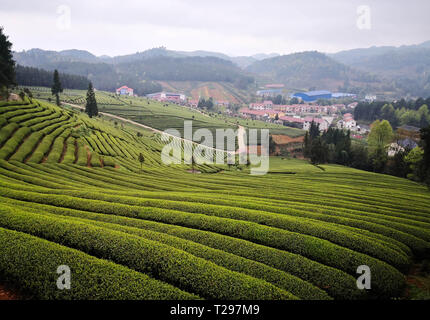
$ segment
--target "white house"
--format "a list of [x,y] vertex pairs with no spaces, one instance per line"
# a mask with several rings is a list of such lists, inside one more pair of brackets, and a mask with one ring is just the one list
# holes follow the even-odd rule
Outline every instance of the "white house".
[[320,131],[325,131],[327,130],[329,125],[327,121],[323,119],[317,118],[308,117],[304,118],[303,126],[303,130],[309,131],[312,121],[318,125]]
[[391,143],[388,148],[388,156],[392,157],[396,155],[396,154],[400,152],[405,151],[405,149],[403,147],[396,143]]
[[337,128],[340,129],[345,129],[353,131],[355,131],[357,124],[355,120],[353,118],[352,114],[348,113],[346,115],[345,113],[343,120],[340,120],[337,124]]
[[133,89],[126,86],[123,86],[117,89],[116,90],[116,94],[121,95],[125,95],[132,96],[134,95],[134,91]]

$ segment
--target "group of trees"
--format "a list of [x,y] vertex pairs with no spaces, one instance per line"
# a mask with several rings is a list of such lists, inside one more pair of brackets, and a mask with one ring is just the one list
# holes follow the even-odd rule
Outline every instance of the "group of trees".
[[[0,26],[0,99],[8,98],[10,88],[16,85],[16,78],[21,79],[18,77],[33,77],[28,81],[36,81],[31,83],[31,85],[48,85],[47,80],[50,73],[46,71],[34,68],[30,68],[15,66],[12,53],[12,44],[3,32],[3,28]],[[51,92],[56,98],[56,103],[59,107],[61,105],[60,98],[60,93],[63,92],[63,86],[62,81],[65,80],[68,86],[75,82],[79,84],[80,86],[86,83],[88,87],[85,110],[87,114],[91,117],[98,115],[98,108],[92,83],[85,78],[81,77],[66,75],[61,76],[62,80],[60,80],[60,74],[56,69],[53,74],[53,83],[51,88]],[[19,94],[22,99],[26,93],[30,97],[32,94],[27,88]]]
[[162,87],[157,81],[219,81],[228,82],[241,89],[246,89],[255,79],[230,61],[214,57],[175,57],[160,55],[157,48],[153,54],[133,55],[108,59],[104,58],[73,56],[51,51],[33,50],[18,53],[14,56],[21,65],[33,66],[49,70],[56,69],[63,73],[78,75],[88,78],[100,90],[112,91],[125,83],[134,89],[136,94],[141,95],[162,91]]
[[210,98],[206,100],[207,99],[202,98],[199,100],[197,108],[198,107],[199,109],[203,109],[212,110],[214,108],[214,104],[213,99],[211,96]]
[[276,105],[285,105],[290,104],[288,105],[299,104],[304,104],[303,100],[299,100],[298,98],[294,97],[288,100],[282,95],[278,95],[274,97],[270,96],[264,96],[263,99],[266,100],[271,101]]
[[312,121],[309,132],[306,133],[304,141],[304,156],[310,159],[313,164],[334,163],[374,172],[383,173],[410,179],[419,182],[426,182],[430,187],[430,126],[426,128],[421,129],[420,134],[421,139],[420,146],[413,149],[404,148],[399,150],[393,157],[388,156],[388,147],[395,137],[390,123],[386,120],[381,121],[377,120],[372,124],[372,128],[367,141],[367,146],[365,143],[353,142],[350,137],[350,132],[332,128],[321,134],[317,124]]
[[15,84],[15,62],[13,59],[12,50],[11,52],[12,45],[7,36],[3,33],[3,29],[4,28],[0,27],[0,97],[1,99],[9,97],[8,89]]
[[[25,86],[36,86],[47,87],[51,86],[52,82],[52,72],[38,68],[28,67],[17,65],[15,70],[16,72],[16,81],[18,85]],[[65,88],[72,89],[76,89],[83,90],[88,88],[89,81],[86,77],[82,76],[60,73],[62,83]]]
[[312,121],[309,132],[306,133],[304,141],[304,156],[309,158],[313,164],[330,163],[335,163],[343,165],[348,165],[351,161],[351,140],[349,131],[345,132],[335,128],[330,128],[325,132],[321,134],[318,125]]
[[380,101],[370,102],[360,102],[356,107],[354,111],[354,116],[355,120],[373,121],[380,119],[388,120],[393,127],[396,127],[404,125],[409,125],[424,128],[430,125],[430,114],[429,110],[430,102],[430,97],[426,99],[420,98],[413,100],[406,101],[404,98],[394,103]]

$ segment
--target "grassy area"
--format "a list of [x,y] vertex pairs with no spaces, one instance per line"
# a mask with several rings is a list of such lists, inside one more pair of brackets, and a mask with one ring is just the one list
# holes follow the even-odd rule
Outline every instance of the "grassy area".
[[[407,283],[405,278],[413,261],[427,259],[430,251],[430,194],[426,188],[409,180],[357,170],[335,165],[312,166],[308,162],[296,159],[270,158],[270,173],[263,176],[249,176],[249,168],[206,165],[198,165],[199,174],[189,172],[190,165],[164,165],[159,158],[163,146],[159,135],[120,122],[116,125],[106,118],[89,119],[85,114],[33,100],[0,104],[0,276],[36,298],[59,299],[304,299],[362,299],[403,297]],[[61,264],[69,265],[76,280],[71,290],[55,290],[55,267]],[[357,266],[368,265],[372,273],[372,291],[357,290]],[[162,111],[171,108],[160,105],[149,109]],[[142,167],[137,158],[141,152],[146,159]]]
[[[112,93],[97,91],[96,96],[100,111],[109,113],[130,119],[137,122],[160,130],[164,130],[170,128],[176,129],[183,135],[184,121],[193,121],[193,128],[196,130],[200,128],[206,128],[210,130],[215,134],[216,129],[225,129],[229,128],[236,129],[239,124],[246,128],[265,129],[269,129],[271,134],[282,134],[294,137],[304,135],[304,131],[279,125],[256,120],[247,120],[228,116],[224,114],[219,114],[214,112],[204,113],[185,107],[169,104],[162,103],[138,97],[119,97]],[[59,97],[62,101],[83,106],[85,103],[85,98],[86,92],[82,90],[65,90]],[[49,88],[31,87],[30,89],[36,98],[46,100],[52,98]]]

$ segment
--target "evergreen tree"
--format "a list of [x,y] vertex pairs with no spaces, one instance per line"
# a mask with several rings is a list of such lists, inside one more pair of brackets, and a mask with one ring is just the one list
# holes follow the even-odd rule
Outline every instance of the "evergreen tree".
[[311,143],[311,154],[310,159],[311,157],[311,163],[316,165],[319,164],[326,163],[327,159],[327,148],[323,141],[322,141],[321,137],[316,137],[318,138],[313,139]]
[[429,187],[430,189],[430,126],[420,130],[421,140],[423,147],[423,163],[422,163],[424,175],[423,179]]
[[3,29],[4,28],[0,27],[0,98],[5,95],[5,98],[8,98],[8,93],[7,89],[15,84],[15,62],[13,59],[12,50],[11,52],[12,42],[8,41],[8,37],[3,33]]
[[310,126],[309,133],[310,139],[312,140],[317,137],[319,137],[320,133],[319,129],[319,125],[312,121]]
[[53,85],[51,89],[52,95],[55,95],[56,97],[56,102],[57,106],[60,106],[60,102],[59,93],[63,92],[63,89],[60,80],[58,70],[55,70],[54,73],[53,81]]
[[85,111],[88,115],[91,118],[98,115],[98,109],[97,102],[95,96],[94,90],[91,81],[89,84],[87,93],[86,98],[86,102]]
[[139,159],[138,159],[141,165],[141,169],[142,171],[142,166],[145,160],[145,159],[142,153],[139,153]]

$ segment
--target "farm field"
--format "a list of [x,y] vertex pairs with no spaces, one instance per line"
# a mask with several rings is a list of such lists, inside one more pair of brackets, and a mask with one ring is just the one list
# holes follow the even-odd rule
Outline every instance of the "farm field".
[[246,103],[251,100],[249,91],[240,90],[228,83],[224,82],[210,82],[188,81],[157,81],[162,85],[164,90],[169,91],[179,91],[185,93],[197,101],[201,97],[207,99],[210,97],[217,101],[228,101],[233,104],[241,104]]
[[[14,285],[31,298],[48,299],[212,299],[281,300],[384,299],[404,297],[407,273],[414,262],[430,258],[430,193],[425,187],[407,180],[333,165],[312,166],[305,161],[294,159],[270,158],[270,173],[263,176],[249,176],[249,168],[205,165],[196,165],[199,174],[189,172],[190,166],[185,164],[165,166],[159,158],[163,146],[160,135],[102,117],[91,119],[79,111],[62,108],[34,99],[21,102],[0,102],[0,280]],[[372,273],[372,290],[357,290],[357,266],[368,265]],[[58,290],[56,268],[66,264],[72,271],[72,286],[70,290]],[[146,110],[146,117],[156,125],[158,120],[150,111],[170,109],[161,105]],[[132,117],[122,105],[118,109],[124,117]],[[132,100],[132,107],[141,103],[142,110],[146,100]],[[146,160],[141,166],[138,159],[141,152]],[[212,119],[214,127],[220,123]],[[183,148],[177,139],[177,148]]]
[[[176,129],[183,135],[184,121],[193,121],[193,129],[206,128],[210,130],[215,134],[215,129],[226,129],[230,128],[235,129],[240,125],[246,128],[269,129],[271,134],[280,134],[295,137],[304,135],[304,131],[297,129],[255,120],[246,120],[215,113],[205,114],[193,109],[172,104],[167,104],[154,101],[139,97],[127,97],[123,96],[119,97],[112,93],[100,91],[96,91],[96,97],[99,107],[99,111],[108,113],[126,118],[159,130],[164,130],[170,128]],[[59,96],[62,102],[84,106],[86,92],[82,90],[66,90]],[[49,88],[37,87],[28,87],[36,98],[46,100],[52,96]]]

